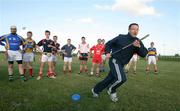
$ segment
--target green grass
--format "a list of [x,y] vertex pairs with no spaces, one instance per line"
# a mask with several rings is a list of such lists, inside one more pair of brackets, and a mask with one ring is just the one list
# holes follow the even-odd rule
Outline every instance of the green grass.
[[[58,75],[55,80],[49,79],[45,77],[42,80],[38,81],[34,79],[31,79],[24,83],[19,82],[18,75],[17,64],[14,69],[16,73],[14,75],[17,79],[12,82],[8,82],[7,63],[1,54],[0,67],[0,111],[180,111],[180,62],[162,61],[158,61],[159,70],[159,74],[155,76],[152,72],[150,75],[145,74],[145,67],[146,63],[142,60],[138,61],[137,74],[128,73],[127,76],[128,79],[126,83],[118,89],[118,95],[121,99],[116,103],[112,103],[109,98],[105,90],[101,93],[100,98],[96,99],[92,98],[91,92],[91,88],[98,82],[102,80],[106,75],[108,71],[102,74],[101,77],[90,77],[86,74],[78,75],[79,64],[76,58],[74,58],[73,65],[73,73],[71,76],[62,74],[62,66],[63,64],[61,59],[59,59],[56,69]],[[81,97],[80,101],[75,102],[71,100],[71,96],[75,93],[80,93]],[[34,65],[34,72],[36,77],[38,72],[39,64],[38,58],[36,58],[36,62]],[[89,69],[91,64],[89,60]],[[108,64],[106,69],[108,70]]]

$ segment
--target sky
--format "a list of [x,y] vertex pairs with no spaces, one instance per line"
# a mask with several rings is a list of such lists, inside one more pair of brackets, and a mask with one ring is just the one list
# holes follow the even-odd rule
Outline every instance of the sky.
[[[128,34],[128,25],[131,23],[137,23],[140,25],[140,29],[138,37],[140,38],[147,34],[150,34],[149,38],[148,38],[143,41],[146,47],[150,47],[150,42],[154,42],[158,52],[158,54],[165,55],[169,55],[180,54],[180,0],[0,0],[0,35],[2,35],[10,33],[10,26],[13,25],[17,26],[18,30],[18,34],[26,37],[26,31],[32,31],[34,40],[37,42],[42,39],[45,38],[44,33],[45,29],[51,31],[51,37],[57,34],[58,38],[58,42],[63,46],[66,42],[68,38],[72,38],[72,42],[76,47],[80,42],[82,36],[85,36],[87,41],[91,46],[96,44],[98,38],[104,39],[107,41],[121,34]],[[0,50],[4,50],[2,46],[0,46]],[[22,28],[26,26],[26,29]]]

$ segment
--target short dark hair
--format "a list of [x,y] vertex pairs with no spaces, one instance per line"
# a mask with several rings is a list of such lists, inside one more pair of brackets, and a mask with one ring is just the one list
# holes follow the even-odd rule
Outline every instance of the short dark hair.
[[48,30],[46,30],[45,33],[49,33],[50,35],[50,31]]
[[103,40],[99,38],[98,41],[101,40],[99,41]]
[[56,35],[52,37],[58,38]]
[[140,26],[136,23],[131,23],[128,28],[129,30],[133,24],[134,25],[135,25],[139,27]]
[[30,31],[26,32],[29,33],[32,35],[32,32]]
[[68,40],[72,41],[71,40],[70,38],[68,39],[66,40]]
[[81,39],[85,39],[84,35],[82,38],[81,36]]

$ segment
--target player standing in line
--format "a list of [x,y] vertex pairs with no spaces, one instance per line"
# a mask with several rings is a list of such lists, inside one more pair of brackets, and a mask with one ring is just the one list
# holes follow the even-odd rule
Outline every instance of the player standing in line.
[[156,48],[154,46],[154,42],[152,42],[149,44],[152,46],[148,48],[148,53],[146,59],[148,62],[146,69],[146,73],[149,73],[150,71],[150,65],[153,64],[154,68],[154,73],[157,74],[158,72],[157,63],[156,63],[158,59],[157,54]]
[[[52,54],[53,56],[52,52],[52,48],[56,47],[55,46],[54,41],[50,39],[50,31],[46,30],[45,33],[46,38],[41,40],[42,41],[39,41],[37,45],[36,46],[36,47],[42,54],[40,67],[39,72],[39,76],[38,74],[37,80],[38,80],[42,79],[43,73],[43,69],[46,62],[48,62],[48,66],[47,77],[54,79],[56,78],[52,68]],[[39,48],[42,46],[43,47],[43,51]]]
[[136,69],[137,67],[136,66],[138,58],[138,57],[137,53],[135,53],[129,62],[125,67],[126,73],[128,73],[131,66],[132,64],[133,69],[133,73],[136,74]]
[[90,44],[86,43],[86,41],[85,37],[82,37],[81,40],[82,42],[79,44],[78,49],[79,58],[80,64],[80,70],[78,74],[81,74],[83,71],[83,66],[84,64],[84,69],[85,73],[88,73],[88,67],[87,63],[89,55],[89,45]]
[[68,65],[69,72],[71,75],[72,71],[72,65],[71,67],[72,59],[72,52],[77,48],[75,46],[71,44],[71,39],[68,39],[67,42],[68,43],[61,48],[61,49],[64,55],[64,62],[63,71],[65,75],[66,73],[66,66]]
[[90,51],[91,55],[93,50],[93,53],[92,65],[91,70],[91,75],[95,74],[93,73],[94,71],[94,66],[97,65],[96,70],[96,76],[99,76],[99,69],[100,65],[102,62],[102,57],[101,57],[104,51],[104,47],[101,43],[101,39],[99,39],[97,40],[98,44],[93,46],[94,47],[90,48]]
[[34,40],[32,38],[32,32],[30,31],[28,32],[27,33],[27,38],[25,40],[25,44],[23,46],[24,50],[23,57],[23,62],[24,70],[24,74],[26,74],[26,70],[29,70],[29,73],[30,77],[34,77],[33,73],[33,69],[32,64],[34,60],[34,54],[36,46],[36,44]]
[[11,26],[10,31],[11,29],[11,33],[6,35],[4,35],[0,37],[0,41],[4,42],[6,45],[5,44],[6,53],[8,61],[8,69],[9,77],[9,81],[13,81],[14,80],[13,77],[13,65],[15,60],[18,64],[19,71],[21,80],[22,82],[26,81],[24,74],[22,62],[22,54],[20,46],[24,44],[25,40],[20,36],[17,34],[17,30],[16,26]]
[[57,55],[60,49],[60,44],[57,42],[58,38],[57,36],[53,36],[53,40],[55,44],[55,47],[53,47],[52,52],[53,56],[52,54],[52,68],[56,76],[55,70],[57,58]]
[[[105,68],[106,60],[106,56],[104,52],[103,51],[102,58],[102,62],[100,66],[100,72],[105,72]],[[103,39],[102,38],[101,43],[105,50],[105,39]]]

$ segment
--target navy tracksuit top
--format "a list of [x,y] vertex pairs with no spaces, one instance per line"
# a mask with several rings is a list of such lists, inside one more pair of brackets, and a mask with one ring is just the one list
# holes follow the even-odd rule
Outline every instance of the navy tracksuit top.
[[[137,53],[139,56],[144,57],[146,56],[148,52],[146,48],[144,46],[142,42],[140,41],[140,43],[141,47],[139,48],[132,45],[129,47],[125,49],[124,49],[117,53],[113,55],[112,54],[112,58],[116,59],[118,63],[122,64],[123,66],[129,62],[132,57],[134,53]],[[129,33],[125,35],[123,35],[121,34],[113,39],[109,41],[105,44],[105,54],[110,53],[112,50],[112,53],[123,48],[125,46],[131,43],[136,40],[140,40],[137,37],[132,37]]]

